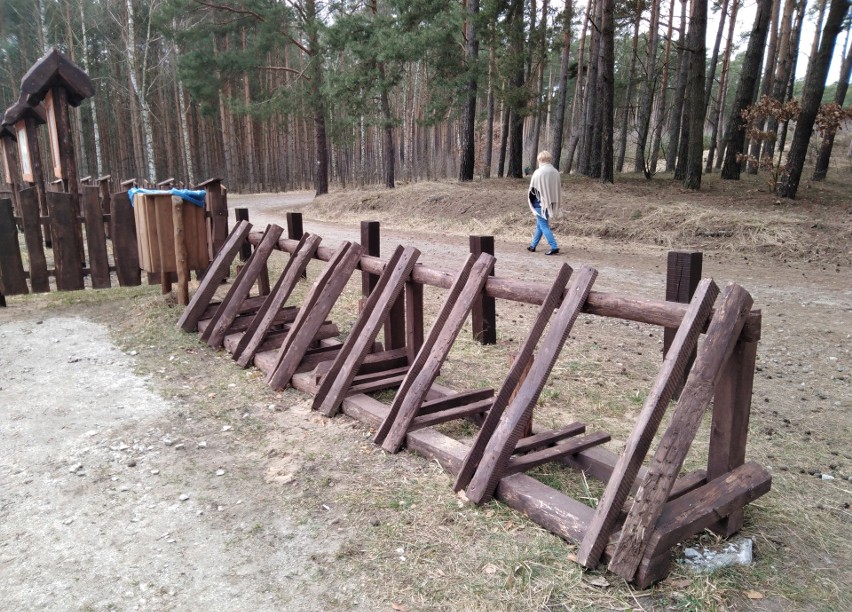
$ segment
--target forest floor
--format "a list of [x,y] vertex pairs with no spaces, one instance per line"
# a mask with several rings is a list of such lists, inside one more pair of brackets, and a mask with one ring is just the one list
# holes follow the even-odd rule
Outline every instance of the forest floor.
[[[526,181],[429,182],[382,189],[339,190],[315,200],[308,194],[229,195],[229,207],[246,206],[255,225],[284,221],[284,211],[302,210],[307,231],[319,233],[327,246],[359,237],[358,220],[381,220],[384,252],[397,243],[418,246],[425,265],[453,271],[466,256],[468,234],[496,235],[497,275],[549,283],[562,262],[598,268],[597,290],[638,297],[664,297],[666,252],[672,248],[704,251],[704,276],[745,286],[764,315],[753,398],[748,456],[773,472],[773,491],[748,507],[743,535],[755,541],[755,564],[697,576],[675,562],[670,578],[641,592],[610,573],[582,571],[570,558],[575,549],[496,501],[477,508],[452,495],[452,479],[438,465],[411,454],[387,455],[371,443],[369,430],[345,416],[327,420],[309,412],[309,397],[291,389],[275,394],[252,367],[246,370],[173,327],[181,310],[157,286],[15,297],[0,312],[0,440],[0,600],[7,609],[205,609],[209,610],[348,609],[406,610],[483,609],[851,609],[852,517],[852,238],[852,174],[803,187],[800,201],[778,201],[752,176],[736,184],[707,176],[701,193],[686,192],[663,176],[650,181],[625,175],[612,187],[569,176],[562,185],[566,200],[555,232],[562,252],[558,258],[526,251],[533,220],[524,204]],[[620,450],[660,364],[661,332],[658,328],[583,315],[538,402],[536,420],[544,425],[579,420],[613,433],[610,449]],[[441,383],[460,389],[499,385],[536,309],[499,302],[497,346],[480,347],[465,328],[442,371]],[[603,489],[561,469],[544,466],[536,476],[593,505]],[[353,319],[361,281],[354,278],[332,316],[345,333]],[[706,461],[707,421],[685,466],[690,470]],[[432,289],[426,293],[427,322],[442,294]],[[464,426],[448,425],[448,433],[471,435]],[[281,270],[283,255],[269,266],[273,276]],[[314,279],[321,263],[308,268]]]

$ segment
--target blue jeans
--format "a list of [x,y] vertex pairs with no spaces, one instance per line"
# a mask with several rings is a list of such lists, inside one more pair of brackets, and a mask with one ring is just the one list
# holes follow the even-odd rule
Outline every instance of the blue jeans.
[[547,241],[551,249],[558,249],[557,243],[550,228],[548,219],[543,216],[540,205],[533,204],[536,215],[536,229],[530,246],[535,249],[543,236]]

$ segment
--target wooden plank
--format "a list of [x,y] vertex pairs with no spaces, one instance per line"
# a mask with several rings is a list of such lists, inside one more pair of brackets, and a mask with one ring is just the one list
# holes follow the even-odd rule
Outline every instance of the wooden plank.
[[346,391],[347,394],[351,394],[370,393],[398,387],[405,378],[405,372],[394,375],[387,375],[376,380],[361,382],[354,382]]
[[542,432],[520,439],[516,445],[514,451],[514,455],[536,451],[557,443],[566,438],[585,433],[586,427],[585,423],[575,422],[556,430]]
[[[360,243],[364,248],[365,254],[376,257],[380,257],[380,223],[377,221],[360,221]],[[379,280],[379,275],[374,274],[364,271],[361,273],[362,279],[362,294],[365,298],[370,296]]]
[[[270,332],[258,348],[253,363],[260,370],[267,375],[274,371],[278,353],[281,345],[288,334],[290,329],[290,325],[285,325],[283,330]],[[305,356],[295,372],[306,372],[312,370],[320,363],[333,359],[336,353],[336,347],[325,347],[326,350],[320,351],[313,350],[306,351]],[[336,338],[340,333],[337,325],[326,321],[319,329],[311,342],[316,343],[332,338]]]
[[361,245],[353,244],[347,250],[335,267],[322,293],[310,309],[303,307],[300,313],[306,312],[301,325],[297,327],[299,320],[297,319],[280,350],[278,367],[266,381],[274,388],[279,390],[289,383],[305,353],[319,325],[329,313],[345,287],[360,258],[362,250]]
[[374,372],[381,372],[396,368],[404,367],[408,367],[408,361],[406,348],[383,351],[379,350],[366,356],[358,370],[358,375]]
[[508,475],[526,471],[538,466],[555,460],[562,456],[575,454],[583,450],[606,443],[612,438],[608,433],[597,432],[577,438],[573,438],[559,443],[554,446],[535,451],[524,455],[511,457],[506,465],[504,475]]
[[[243,315],[257,312],[264,302],[266,298],[265,296],[254,296],[246,299],[241,305],[239,312],[240,315]],[[219,306],[220,302],[211,302],[205,309],[199,318],[199,322],[208,319],[212,318]]]
[[24,272],[18,237],[18,230],[14,220],[14,213],[11,199],[0,199],[0,294],[8,295],[20,295],[29,293]]
[[[757,349],[757,342],[745,341],[741,337],[731,356],[727,361],[714,393],[713,410],[707,466],[707,479],[712,480],[743,464],[745,459]],[[743,522],[743,511],[735,511],[712,529],[724,537],[728,537],[740,529]]]
[[141,284],[141,272],[137,239],[137,233],[133,209],[126,191],[112,194],[111,201],[111,237],[113,244],[113,257],[115,262],[118,281],[120,286],[137,286]]
[[426,414],[421,414],[413,419],[409,427],[409,431],[413,431],[466,417],[484,413],[489,410],[494,400],[490,399],[481,400],[468,404]]
[[534,406],[555,363],[597,276],[597,270],[584,265],[572,279],[568,287],[568,292],[543,340],[542,345],[530,371],[515,400],[507,408],[486,446],[483,457],[466,490],[467,497],[475,503],[481,504],[490,498],[509,461],[518,441],[522,437]]
[[[667,270],[665,300],[680,303],[690,303],[701,279],[703,259],[702,252],[669,251],[667,255]],[[664,331],[663,356],[665,357],[674,340],[677,329],[676,327],[666,327]],[[694,360],[693,353],[687,363],[687,371]]]
[[96,289],[111,288],[110,275],[105,232],[99,186],[82,186],[81,202],[83,209],[88,251],[88,258],[91,275],[92,287]]
[[463,391],[447,396],[428,401],[423,402],[418,413],[420,415],[426,415],[438,412],[484,400],[493,398],[494,394],[494,389],[487,388],[469,391]]
[[30,187],[19,192],[19,202],[22,212],[22,223],[28,255],[31,289],[33,293],[48,292],[50,287],[41,226],[37,195],[35,188]]
[[373,289],[363,310],[321,384],[314,399],[313,408],[328,416],[336,414],[346,390],[351,384],[360,366],[373,344],[393,305],[401,294],[406,280],[409,276],[421,252],[413,247],[404,248],[400,246],[395,251]]
[[219,251],[226,242],[228,219],[227,201],[226,194],[220,180],[207,181],[203,188],[206,190],[206,210],[210,212],[209,239],[209,251],[212,260],[214,254]]
[[[472,333],[475,340],[485,345],[496,344],[496,300],[484,294],[477,297],[472,308]],[[495,254],[494,245],[494,237],[485,235],[470,235],[469,240],[470,252],[476,255],[482,253]],[[489,276],[494,276],[495,272],[493,267]]]
[[533,359],[533,353],[562,296],[572,272],[570,266],[563,264],[541,306],[534,322],[508,372],[491,409],[486,417],[454,483],[454,491],[460,491],[468,485],[480,462],[486,447],[500,421],[506,406],[515,400],[519,384],[527,375]]
[[57,289],[61,291],[80,290],[84,288],[84,284],[77,229],[79,228],[76,212],[73,208],[73,201],[70,194],[49,192],[46,197],[50,217],[54,259],[56,267],[56,277]]
[[177,294],[178,304],[184,306],[188,305],[189,301],[188,287],[189,279],[189,267],[186,236],[184,224],[184,204],[182,199],[178,197],[172,197],[172,206],[174,233],[174,241],[175,259],[178,277],[178,290]]
[[264,301],[242,339],[234,352],[233,356],[239,365],[246,367],[253,357],[273,323],[278,313],[289,298],[303,274],[321,241],[319,236],[312,234],[304,234],[300,240],[300,246],[290,258],[276,283]]
[[221,346],[225,335],[239,312],[240,305],[247,296],[272,251],[275,244],[284,231],[282,227],[272,224],[267,227],[266,235],[246,264],[238,281],[234,282],[213,319],[212,324],[205,333],[208,345],[215,348]]
[[476,259],[471,254],[466,260],[448,291],[438,315],[427,337],[411,364],[409,374],[401,385],[384,421],[377,430],[374,439],[374,443],[381,444],[384,440],[399,410],[402,398],[408,391],[420,371],[424,366],[441,331],[469,277],[470,271]]
[[596,567],[611,535],[621,509],[626,501],[639,469],[644,461],[667,407],[681,385],[690,363],[701,331],[710,315],[712,307],[719,293],[718,287],[711,279],[704,279],[698,286],[686,315],[678,329],[668,353],[626,443],[623,451],[601,499],[597,506],[594,518],[578,551],[578,563],[590,568]]
[[240,222],[232,231],[212,262],[198,288],[176,324],[178,328],[188,332],[195,331],[200,317],[206,310],[218,286],[228,274],[230,265],[241,245],[251,229],[251,224],[247,222]]
[[[270,333],[278,332],[288,324],[293,322],[298,314],[298,308],[291,306],[279,310],[270,327]],[[241,338],[252,323],[255,317],[251,314],[238,316],[232,324],[229,329],[227,338],[236,334]],[[231,346],[226,345],[226,349],[232,352],[236,349],[239,339],[234,341]],[[207,321],[203,320],[198,323],[199,331],[202,331],[202,327],[206,327]]]
[[481,291],[494,260],[493,256],[483,253],[477,259],[471,269],[468,279],[454,304],[452,309],[433,344],[430,348],[428,357],[420,370],[414,371],[415,378],[410,387],[400,398],[398,411],[382,444],[382,448],[389,452],[397,452],[404,442],[406,433],[437,376],[442,365],[469,314],[473,301]]
[[741,510],[747,504],[767,493],[771,488],[771,475],[765,468],[754,462],[747,462],[721,476],[666,503],[657,521],[648,545],[646,558],[650,559],[688,538],[715,524],[721,518]]
[[174,237],[174,231],[172,224],[171,197],[154,196],[153,213],[157,230],[157,240],[154,247],[159,253],[159,272],[162,294],[165,295],[171,292],[172,282],[171,276],[175,266]]
[[205,211],[203,208],[184,201],[183,212],[183,220],[186,239],[188,263],[189,269],[199,271],[206,269],[211,260],[207,240],[207,235]]
[[721,306],[712,319],[706,337],[699,350],[695,364],[688,378],[668,428],[663,436],[626,520],[609,566],[610,570],[627,579],[632,579],[645,552],[655,524],[668,497],[700,424],[704,412],[712,397],[713,391],[723,372],[723,365],[733,351],[752,304],[752,297],[740,286],[730,283],[723,293]]

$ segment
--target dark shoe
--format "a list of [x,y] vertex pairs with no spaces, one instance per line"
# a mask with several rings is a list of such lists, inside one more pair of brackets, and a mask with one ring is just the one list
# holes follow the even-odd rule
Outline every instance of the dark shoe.
[[555,255],[559,254],[559,249],[557,248],[554,249],[550,249],[544,254],[549,256],[551,255]]
[[529,246],[528,245],[527,250],[531,252],[535,252],[537,247]]

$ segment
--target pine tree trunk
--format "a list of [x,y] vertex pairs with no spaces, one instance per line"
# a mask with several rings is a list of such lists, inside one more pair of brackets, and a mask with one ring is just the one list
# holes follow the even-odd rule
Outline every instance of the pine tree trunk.
[[685,188],[695,190],[700,189],[703,163],[703,138],[706,107],[704,103],[706,48],[707,0],[694,0],[694,8],[690,28],[690,61],[689,104],[690,110],[688,136],[688,147],[686,163],[686,175],[684,181]]
[[585,88],[588,62],[586,58],[586,43],[588,30],[587,26],[590,22],[591,9],[594,3],[590,1],[586,5],[586,9],[583,21],[578,57],[578,70],[575,82],[575,89],[572,104],[568,157],[565,169],[565,173],[570,173],[573,167],[578,144],[584,132],[584,127],[580,119],[585,110],[585,101],[586,92]]
[[679,151],[681,128],[686,89],[689,55],[686,50],[686,36],[687,32],[685,7],[687,0],[683,0],[683,4],[678,43],[678,72],[675,90],[672,103],[668,129],[669,139],[666,155],[666,171],[674,171]]
[[546,38],[547,18],[549,0],[543,0],[542,9],[542,16],[539,29],[540,48],[538,62],[538,83],[536,97],[537,102],[533,122],[531,150],[531,159],[530,168],[536,167],[540,138],[542,119],[542,115],[546,110],[549,91],[544,89],[544,69],[547,59],[546,48],[547,36]]
[[[775,68],[777,60],[780,26],[779,21],[781,0],[774,0],[769,35],[769,41],[764,59],[764,72],[761,82],[758,100],[764,96],[768,96],[772,94]],[[758,172],[760,152],[762,143],[760,139],[752,138],[749,147],[749,158],[747,164],[747,173],[755,176]],[[754,125],[758,130],[763,131],[766,121],[761,119]]]
[[328,194],[328,147],[325,122],[326,118],[325,102],[322,90],[323,69],[322,64],[322,55],[319,45],[318,30],[320,26],[315,0],[305,0],[306,23],[309,59],[311,102],[313,113],[315,149],[315,168],[314,183],[316,195]]
[[601,91],[600,100],[602,133],[601,138],[600,166],[599,175],[602,183],[612,183],[614,179],[613,156],[614,112],[614,35],[615,29],[614,20],[615,0],[604,0],[602,3],[600,71]]
[[845,17],[849,10],[849,0],[832,0],[820,38],[819,49],[816,55],[811,57],[802,91],[801,111],[797,119],[795,131],[787,159],[786,170],[777,188],[777,192],[780,197],[795,198],[806,158],[808,147],[825,88],[825,83],[838,35]]
[[[834,142],[835,131],[831,131],[825,135],[821,144],[812,179],[816,181],[823,180],[826,178]],[[841,66],[834,102],[842,107],[844,103],[847,92],[852,71],[852,46],[848,46],[847,53]],[[849,42],[849,30],[847,30],[847,46]]]
[[[794,52],[792,46],[794,42],[793,11],[796,5],[796,0],[786,0],[784,4],[784,11],[781,17],[781,33],[778,43],[777,60],[775,66],[775,74],[772,80],[772,91],[770,95],[777,100],[782,101],[787,88],[787,83],[790,78],[790,68],[793,64],[793,53],[798,53],[798,49]],[[776,137],[763,140],[763,148],[761,155],[767,159],[772,159],[775,149]],[[778,129],[778,120],[771,116],[766,119],[766,131],[771,134],[775,134]],[[802,11],[799,11],[797,19],[801,19]]]
[[513,178],[523,178],[523,126],[526,103],[525,95],[523,91],[524,81],[524,70],[523,61],[517,60],[524,56],[524,35],[523,0],[512,0],[510,7],[510,44],[512,52],[516,57],[517,65],[512,79],[511,90],[511,99],[513,100],[510,124],[510,143],[508,159],[507,176]]
[[484,147],[482,176],[485,178],[490,178],[493,152],[494,123],[495,115],[494,86],[495,62],[495,58],[494,37],[492,32],[490,45],[489,56],[488,91],[486,104],[487,108],[486,130]]
[[725,150],[721,178],[729,180],[739,180],[741,168],[740,157],[744,151],[745,133],[744,127],[745,122],[741,115],[742,111],[754,102],[760,71],[761,62],[768,32],[772,6],[772,0],[758,0],[756,16],[750,35],[734,102],[729,112],[725,128]]
[[479,45],[475,24],[478,18],[479,10],[479,0],[468,0],[468,13],[466,21],[466,34],[467,42],[465,56],[467,68],[470,75],[466,84],[466,96],[462,113],[461,142],[461,161],[459,169],[459,181],[471,181],[474,175],[475,163],[475,135],[477,88],[477,80],[475,74],[475,66],[478,59]]
[[584,127],[581,138],[578,168],[579,172],[587,176],[594,176],[595,157],[599,163],[600,147],[595,147],[594,134],[596,126],[600,136],[600,124],[598,120],[598,95],[600,91],[598,84],[598,73],[600,65],[600,29],[599,8],[604,0],[592,0],[593,8],[591,22],[588,68],[588,73],[585,88],[583,117],[584,115]]
[[[563,29],[558,100],[554,123],[552,154],[554,167],[558,170],[560,166],[563,141],[564,125],[567,102],[568,74],[570,58],[571,26],[573,3],[569,0],[565,4],[562,14],[562,25]],[[580,70],[578,66],[578,81],[580,78]]]
[[503,107],[503,117],[501,125],[501,140],[499,153],[497,174],[498,178],[502,178],[504,175],[504,170],[506,159],[510,120],[510,109],[508,104],[504,100]]
[[[91,115],[93,136],[95,153],[95,164],[94,173],[97,177],[103,175],[103,162],[101,146],[100,129],[98,121],[97,102],[94,98],[91,102]],[[80,16],[80,24],[83,50],[81,54],[82,68],[87,74],[91,72],[90,62],[88,56],[88,41],[87,26],[84,8],[84,2],[80,0],[79,4]]]
[[733,43],[734,31],[740,0],[734,0],[731,12],[726,43],[717,96],[710,114],[710,119],[712,126],[712,131],[709,151],[705,167],[705,173],[711,173],[714,165],[714,157],[716,153],[724,107],[724,103],[728,84],[728,76]]
[[676,0],[671,0],[667,30],[660,89],[660,93],[656,107],[653,129],[652,143],[650,151],[650,161],[637,171],[644,171],[647,180],[656,174],[667,103],[668,87],[670,72],[671,48],[673,29],[673,20]]
[[[632,46],[630,63],[627,78],[627,86],[624,98],[624,108],[619,137],[619,150],[615,166],[616,172],[623,173],[624,159],[626,154],[627,138],[627,132],[630,116],[630,106],[632,102],[634,81],[638,50],[639,30],[641,23],[641,18],[644,8],[644,0],[636,0],[634,11],[634,16]],[[654,16],[657,12],[658,2],[652,2],[651,32],[649,34],[649,45],[651,40],[656,38],[654,24],[653,26]],[[647,138],[647,125],[644,131]],[[649,61],[649,66],[654,65]]]

